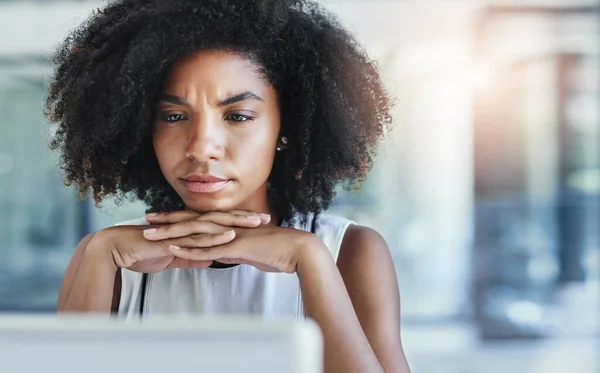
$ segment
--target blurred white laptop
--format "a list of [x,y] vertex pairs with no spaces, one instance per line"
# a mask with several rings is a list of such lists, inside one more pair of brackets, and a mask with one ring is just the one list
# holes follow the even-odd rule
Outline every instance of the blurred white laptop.
[[73,373],[165,373],[169,372],[270,373],[322,373],[323,345],[320,331],[314,322],[299,323],[295,321],[262,321],[258,319],[235,318],[153,318],[140,322],[125,322],[103,316],[0,316],[0,373],[37,373],[50,372]]

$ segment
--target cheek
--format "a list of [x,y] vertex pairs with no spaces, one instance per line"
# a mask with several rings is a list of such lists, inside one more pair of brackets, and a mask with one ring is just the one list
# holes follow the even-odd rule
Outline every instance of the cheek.
[[163,136],[159,136],[153,135],[153,145],[155,154],[161,170],[162,170],[164,174],[166,170],[170,169],[170,165],[176,162],[176,152],[173,151],[174,145],[171,140]]
[[258,178],[265,179],[269,174],[274,160],[276,144],[276,135],[269,132],[248,138],[244,141],[239,141],[232,149],[236,164],[239,171],[252,178]]
[[252,168],[261,169],[270,166],[269,163],[272,163],[275,153],[275,149],[270,146],[261,144],[258,146],[252,146],[253,144],[247,143],[238,149],[236,156],[238,163],[244,163],[242,164],[252,165]]

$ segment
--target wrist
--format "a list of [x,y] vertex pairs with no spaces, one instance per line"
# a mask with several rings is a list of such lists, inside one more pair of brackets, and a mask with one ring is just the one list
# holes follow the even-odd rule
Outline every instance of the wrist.
[[120,267],[118,266],[113,254],[113,249],[114,247],[110,233],[105,230],[97,232],[87,245],[84,251],[84,260],[92,262],[98,267],[107,271],[112,271],[116,272]]
[[316,263],[318,263],[329,260],[333,262],[333,258],[327,247],[318,236],[311,233],[306,233],[306,236],[301,240],[299,242],[297,250],[297,271],[302,268],[311,267]]

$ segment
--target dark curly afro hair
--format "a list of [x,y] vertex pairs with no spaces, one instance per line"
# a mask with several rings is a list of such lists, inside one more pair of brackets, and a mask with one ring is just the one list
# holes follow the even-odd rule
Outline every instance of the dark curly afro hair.
[[329,207],[339,184],[349,188],[360,185],[372,165],[379,141],[391,126],[390,103],[376,66],[350,34],[342,28],[332,15],[313,2],[297,0],[122,0],[109,3],[105,8],[95,11],[85,23],[73,31],[53,55],[55,70],[50,83],[45,112],[50,121],[58,126],[49,146],[61,152],[61,163],[67,185],[75,184],[83,197],[91,189],[98,205],[106,195],[115,195],[119,201],[131,193],[149,205],[149,211],[172,211],[184,208],[182,201],[162,176],[152,145],[152,117],[161,86],[171,67],[182,58],[201,50],[230,50],[247,57],[257,64],[278,93],[281,116],[281,130],[289,139],[289,150],[277,154],[268,183],[270,205],[281,218],[290,218],[295,213],[319,212]]

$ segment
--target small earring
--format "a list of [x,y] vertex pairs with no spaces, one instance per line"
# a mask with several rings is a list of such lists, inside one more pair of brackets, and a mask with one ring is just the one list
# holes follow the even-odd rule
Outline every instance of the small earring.
[[[288,144],[288,140],[287,137],[283,136],[282,136],[280,140],[280,143],[285,146],[286,145]],[[282,147],[278,145],[276,148],[277,151],[282,151],[283,149]]]

